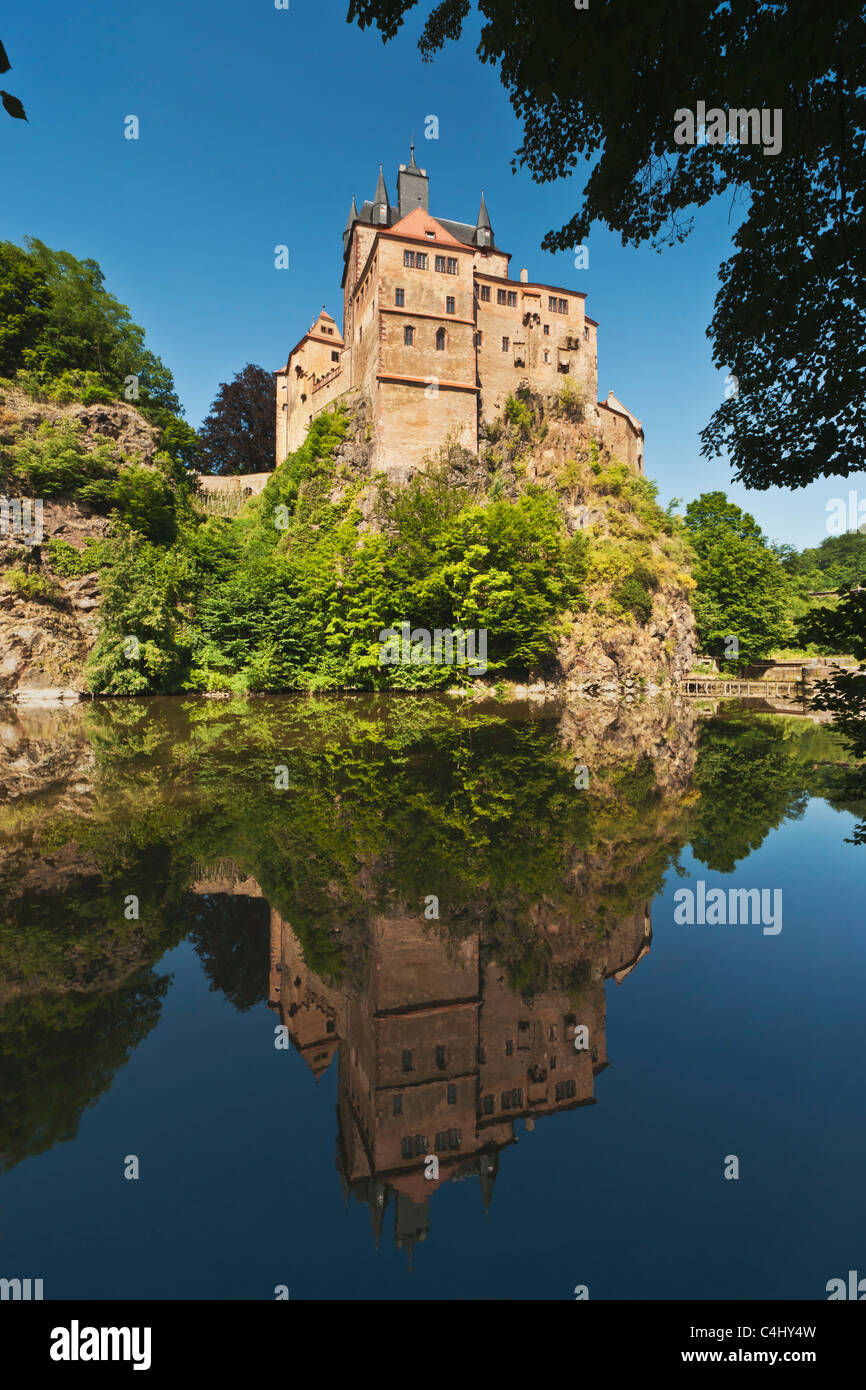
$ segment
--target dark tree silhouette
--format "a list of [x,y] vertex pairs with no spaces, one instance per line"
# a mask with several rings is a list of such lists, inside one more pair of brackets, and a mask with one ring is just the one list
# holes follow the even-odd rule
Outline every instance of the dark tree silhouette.
[[273,374],[249,362],[230,382],[221,384],[208,416],[201,427],[200,434],[204,470],[216,474],[244,474],[273,470],[276,444],[275,410],[276,394]]

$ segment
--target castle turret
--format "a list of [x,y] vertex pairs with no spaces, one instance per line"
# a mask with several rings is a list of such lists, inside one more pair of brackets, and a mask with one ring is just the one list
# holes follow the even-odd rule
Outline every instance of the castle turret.
[[480,247],[488,247],[493,245],[493,234],[483,190],[482,189],[481,200],[476,227],[476,244]]
[[354,223],[357,219],[358,215],[354,196],[352,196],[351,206],[343,236],[344,256],[347,251]]
[[372,220],[374,224],[389,225],[390,204],[384,179],[382,166],[380,163],[378,181],[373,201]]
[[429,214],[429,180],[425,170],[421,169],[416,165],[414,157],[414,140],[410,144],[410,161],[408,165],[400,165],[398,175],[398,193],[399,215],[401,219],[417,208]]

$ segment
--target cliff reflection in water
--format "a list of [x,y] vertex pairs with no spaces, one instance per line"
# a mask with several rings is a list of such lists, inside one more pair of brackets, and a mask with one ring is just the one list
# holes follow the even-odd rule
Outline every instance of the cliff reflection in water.
[[[727,871],[787,816],[800,814],[808,793],[833,798],[834,734],[800,719],[756,719],[732,710],[703,721],[689,705],[465,706],[437,697],[124,702],[1,716],[0,744],[5,750],[0,827],[0,1163],[5,1168],[75,1137],[80,1119],[158,1022],[169,979],[155,968],[167,951],[189,939],[213,987],[240,1011],[268,1006],[317,1079],[338,1058],[338,1166],[346,1192],[369,1204],[377,1240],[392,1196],[398,1243],[410,1244],[428,1231],[430,1194],[459,1178],[476,1178],[489,1204],[501,1150],[514,1141],[514,1124],[594,1102],[594,1078],[606,1065],[605,980],[622,981],[650,948],[650,904],[686,843],[707,865]],[[577,764],[590,770],[586,789],[574,786]],[[440,1163],[438,1180],[424,1177],[432,1156]],[[574,1047],[579,1028],[587,1028],[586,1047]]]

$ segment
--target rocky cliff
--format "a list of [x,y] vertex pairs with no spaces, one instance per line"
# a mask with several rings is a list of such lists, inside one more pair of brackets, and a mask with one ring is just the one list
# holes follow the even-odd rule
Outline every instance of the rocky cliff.
[[[515,687],[519,696],[566,691],[580,694],[653,692],[676,685],[689,671],[696,651],[688,551],[673,522],[657,506],[653,484],[611,456],[578,398],[572,395],[545,398],[525,392],[509,400],[504,419],[484,429],[478,455],[450,445],[431,463],[475,500],[515,499],[531,485],[555,495],[568,534],[586,536],[587,571],[583,602],[563,618],[555,659],[531,685]],[[0,698],[48,700],[77,697],[86,690],[85,665],[99,633],[99,567],[86,572],[86,559],[66,569],[45,562],[45,545],[25,548],[7,525],[0,537]],[[57,405],[35,402],[16,389],[4,388],[0,409],[0,450],[13,448],[31,435],[72,425],[88,450],[111,448],[118,462],[153,463],[158,432],[130,405]],[[334,453],[334,503],[351,487],[362,517],[361,530],[375,529],[378,481],[371,473],[369,403],[361,399],[351,403],[345,436]],[[108,516],[81,501],[55,495],[43,501],[44,542],[62,541],[80,556],[109,532]]]
[[[0,527],[0,699],[37,700],[77,699],[85,689],[83,669],[97,636],[100,598],[97,569],[69,577],[43,566],[46,541],[60,540],[82,555],[88,542],[103,539],[109,531],[109,518],[87,503],[55,495],[41,499],[41,543],[25,544],[7,517]],[[109,444],[118,462],[152,463],[156,455],[158,430],[131,406],[121,402],[86,405],[35,401],[18,388],[4,384],[0,397],[0,451],[9,452],[42,429],[61,431],[70,425],[89,451]],[[11,499],[17,497],[18,489],[7,483],[5,493]],[[29,502],[31,519],[35,519],[32,498]]]

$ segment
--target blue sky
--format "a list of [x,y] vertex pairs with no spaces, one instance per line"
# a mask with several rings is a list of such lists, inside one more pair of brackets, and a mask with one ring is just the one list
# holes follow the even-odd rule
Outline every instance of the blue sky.
[[[345,23],[347,0],[290,0],[289,10],[277,10],[272,0],[149,1],[146,5],[30,0],[3,17],[0,33],[14,67],[1,81],[25,103],[29,125],[0,116],[3,191],[0,238],[20,242],[26,234],[101,263],[108,287],[147,330],[148,343],[170,366],[190,422],[200,424],[220,384],[250,360],[275,370],[324,304],[340,320],[341,237],[351,197],[371,199],[381,161],[391,196],[414,129],[417,160],[430,174],[432,214],[474,221],[483,186],[498,243],[513,253],[512,272],[528,266],[530,278],[584,290],[599,328],[599,396],[611,389],[645,423],[647,472],[658,482],[663,502],[720,487],[754,514],[770,537],[810,546],[825,536],[828,502],[849,495],[846,480],[829,480],[798,491],[749,492],[731,484],[728,464],[700,458],[698,434],[725,391],[725,374],[712,366],[707,335],[720,263],[731,251],[727,201],[702,211],[686,244],[662,252],[621,246],[619,237],[597,227],[588,238],[589,269],[576,271],[572,255],[540,252],[543,233],[566,222],[576,206],[581,176],[541,186],[509,166],[522,134],[495,70],[476,59],[474,24],[432,64],[422,64],[415,45],[418,17],[390,45]],[[140,140],[124,139],[124,118],[139,116]],[[274,268],[274,247],[289,246],[290,270]],[[424,140],[425,116],[439,119],[439,139]]]

